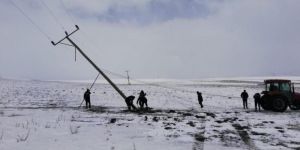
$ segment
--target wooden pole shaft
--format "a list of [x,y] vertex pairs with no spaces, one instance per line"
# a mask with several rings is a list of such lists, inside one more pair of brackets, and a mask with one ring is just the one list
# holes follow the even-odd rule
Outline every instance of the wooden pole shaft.
[[82,54],[82,55],[99,73],[103,76],[116,91],[124,98],[125,101],[127,97],[125,95],[110,79],[108,77],[93,61],[81,50],[79,46],[70,39],[68,35],[67,34],[66,39]]

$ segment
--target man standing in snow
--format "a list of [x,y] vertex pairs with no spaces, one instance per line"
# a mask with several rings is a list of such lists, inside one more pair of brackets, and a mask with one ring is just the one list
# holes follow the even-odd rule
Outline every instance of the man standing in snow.
[[254,98],[255,106],[255,111],[257,111],[257,106],[259,111],[260,111],[261,103],[260,105],[261,101],[261,95],[258,93],[257,93],[252,97]]
[[249,96],[247,92],[246,91],[245,89],[241,94],[241,97],[243,101],[243,107],[244,109],[248,109],[247,100]]
[[88,88],[84,94],[84,99],[86,102],[86,108],[91,108],[90,95],[91,93],[89,89]]
[[202,105],[203,100],[202,93],[198,91],[197,90],[198,101],[201,107],[202,109],[203,107],[203,103]]

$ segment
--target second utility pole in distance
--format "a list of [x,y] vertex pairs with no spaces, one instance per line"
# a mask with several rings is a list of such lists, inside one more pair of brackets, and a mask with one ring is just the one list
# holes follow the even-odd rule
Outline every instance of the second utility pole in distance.
[[126,70],[127,75],[128,85],[131,85],[130,80],[129,74],[129,70]]

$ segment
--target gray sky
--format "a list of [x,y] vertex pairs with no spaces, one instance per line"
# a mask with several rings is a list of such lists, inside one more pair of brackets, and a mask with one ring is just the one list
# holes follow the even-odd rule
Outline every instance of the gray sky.
[[[298,65],[300,61],[300,0],[271,0],[267,1],[255,0],[124,0],[13,0],[52,40],[57,41],[64,36],[64,30],[70,31],[74,30],[74,23],[78,24],[81,29],[72,37],[87,54],[101,67],[117,73],[125,74],[125,70],[130,70],[130,74],[137,78],[195,78],[218,77],[253,76],[286,75],[300,75],[300,69]],[[52,46],[49,40],[41,33],[15,8],[9,0],[0,0],[0,39],[1,43],[0,54],[0,76],[9,78],[62,80],[67,79],[93,79],[98,73],[79,55],[78,61],[74,63],[74,48],[63,46]],[[56,18],[49,13],[48,6]]]

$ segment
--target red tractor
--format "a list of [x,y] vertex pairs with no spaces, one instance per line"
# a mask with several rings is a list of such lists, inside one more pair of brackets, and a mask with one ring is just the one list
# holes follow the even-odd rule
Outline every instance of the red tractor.
[[269,79],[271,80],[266,80],[264,81],[265,87],[265,91],[262,92],[263,95],[261,99],[261,105],[264,110],[270,110],[278,112],[282,112],[286,111],[287,107],[289,106],[291,110],[299,110],[300,108],[300,93],[295,92],[294,88],[294,84],[289,80],[273,79]]

